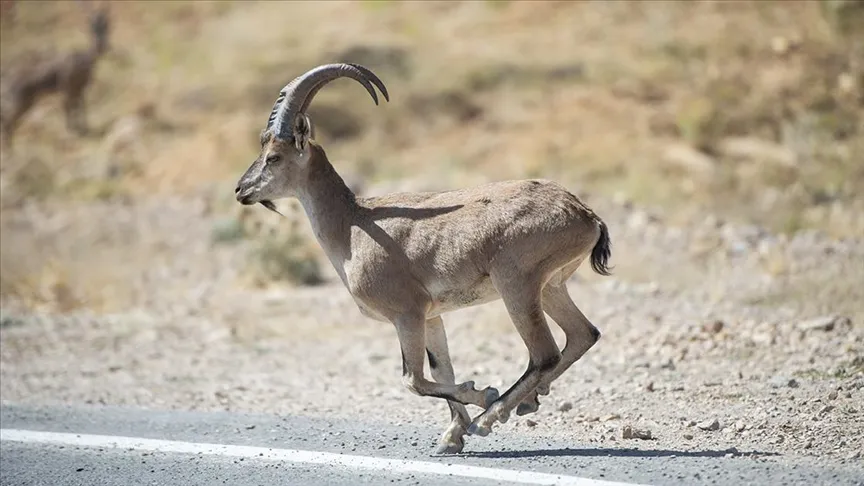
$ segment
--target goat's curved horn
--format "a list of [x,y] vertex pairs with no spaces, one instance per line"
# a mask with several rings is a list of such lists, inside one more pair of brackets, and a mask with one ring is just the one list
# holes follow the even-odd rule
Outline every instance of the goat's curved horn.
[[378,105],[378,98],[373,85],[381,91],[385,99],[389,102],[389,96],[385,86],[377,76],[368,69],[356,64],[337,63],[318,66],[293,80],[281,90],[268,119],[267,130],[271,130],[277,138],[290,139],[293,119],[299,113],[305,113],[316,93],[325,85],[331,81],[341,77],[348,77],[360,82],[371,96],[374,102]]

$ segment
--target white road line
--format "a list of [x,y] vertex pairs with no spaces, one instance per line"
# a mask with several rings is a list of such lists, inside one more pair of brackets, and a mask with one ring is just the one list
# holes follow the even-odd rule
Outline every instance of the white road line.
[[453,476],[526,484],[581,486],[636,486],[631,483],[624,483],[561,475],[514,470],[398,459],[288,449],[186,442],[129,437],[48,432],[13,429],[0,429],[0,441],[121,449],[154,452],[195,454],[250,458],[265,460],[334,466],[390,472],[413,473]]

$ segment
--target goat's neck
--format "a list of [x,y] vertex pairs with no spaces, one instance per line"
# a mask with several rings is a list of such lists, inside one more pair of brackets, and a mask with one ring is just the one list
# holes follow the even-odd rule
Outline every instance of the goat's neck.
[[360,211],[354,195],[335,170],[320,147],[312,145],[313,158],[310,162],[309,176],[305,186],[298,196],[301,203],[308,217],[317,240],[340,275],[344,279],[343,263],[350,258],[350,242],[351,228]]

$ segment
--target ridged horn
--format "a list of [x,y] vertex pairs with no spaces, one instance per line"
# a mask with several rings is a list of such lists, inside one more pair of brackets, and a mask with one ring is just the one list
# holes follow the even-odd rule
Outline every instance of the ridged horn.
[[389,95],[385,86],[379,78],[367,68],[358,64],[342,63],[335,63],[318,66],[291,81],[281,90],[268,119],[267,130],[272,132],[276,137],[287,140],[292,137],[292,123],[295,116],[299,113],[305,113],[317,92],[329,82],[342,77],[347,77],[358,81],[367,91],[377,106],[379,102],[375,87],[381,91],[385,99],[389,102]]

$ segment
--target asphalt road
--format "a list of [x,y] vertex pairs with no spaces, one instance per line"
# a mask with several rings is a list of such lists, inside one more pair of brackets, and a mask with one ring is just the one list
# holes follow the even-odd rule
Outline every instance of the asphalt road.
[[0,408],[0,485],[211,485],[215,484],[252,485],[446,484],[451,485],[519,484],[568,484],[588,486],[611,486],[615,483],[666,485],[793,485],[864,485],[864,468],[829,466],[801,457],[775,456],[745,451],[736,452],[708,450],[695,452],[625,448],[607,449],[556,440],[538,441],[500,432],[486,438],[471,438],[470,452],[457,456],[432,455],[439,432],[402,425],[220,412],[216,413],[161,411],[108,407],[29,407],[7,404]]

